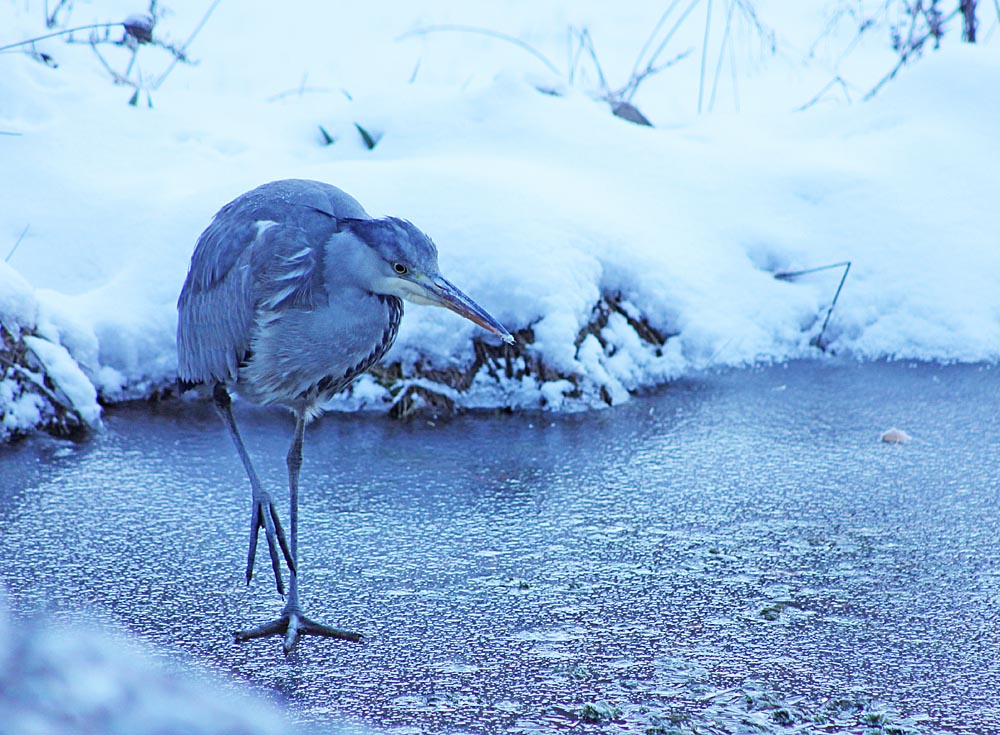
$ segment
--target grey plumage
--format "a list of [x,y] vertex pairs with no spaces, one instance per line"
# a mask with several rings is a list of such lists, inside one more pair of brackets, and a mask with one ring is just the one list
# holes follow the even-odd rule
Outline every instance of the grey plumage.
[[[297,591],[297,484],[304,424],[321,412],[321,405],[382,358],[395,339],[403,312],[402,299],[451,309],[511,343],[513,339],[501,325],[439,274],[435,244],[422,232],[404,219],[370,217],[356,200],[333,186],[314,181],[288,180],[269,183],[242,195],[221,209],[199,239],[178,303],[178,378],[183,388],[205,382],[213,387],[216,403],[250,478],[253,499],[247,581],[252,575],[258,527],[265,528],[277,588],[283,591],[277,547],[281,547],[292,576],[288,600],[280,620],[239,636],[239,640],[278,633],[285,635],[287,652],[303,633],[355,639],[355,635],[313,623],[300,614]],[[291,542],[287,544],[273,503],[254,472],[231,412],[228,391],[230,387],[257,404],[286,406],[296,415],[296,430],[288,457],[291,504]]]
[[[382,343],[384,329],[375,324],[402,312],[376,296],[359,296],[348,313],[332,300],[324,282],[327,249],[335,251],[339,240],[354,235],[341,229],[341,218],[370,219],[367,213],[352,197],[334,187],[310,181],[281,181],[267,184],[239,197],[221,210],[199,240],[179,302],[178,347],[178,377],[187,384],[223,382],[232,383],[254,401],[265,404],[288,402],[308,393],[313,383],[340,372],[339,378],[347,378],[351,367],[362,363],[367,354],[361,344]],[[301,350],[318,336],[326,350]],[[237,384],[241,367],[254,371]],[[360,322],[362,334],[337,334],[357,329]],[[334,377],[337,391],[345,386]],[[334,334],[321,332],[329,326]]]

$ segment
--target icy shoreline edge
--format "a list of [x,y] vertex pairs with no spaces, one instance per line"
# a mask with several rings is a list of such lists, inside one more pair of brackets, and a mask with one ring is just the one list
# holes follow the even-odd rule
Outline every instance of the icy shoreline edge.
[[[515,330],[516,344],[509,345],[487,338],[475,337],[465,358],[443,367],[421,359],[383,361],[327,406],[332,411],[381,411],[398,420],[420,415],[445,416],[469,409],[578,411],[619,404],[637,391],[661,385],[673,377],[666,352],[673,334],[657,328],[619,293],[607,293],[594,304],[589,318],[573,340],[578,371],[561,370],[551,365],[536,347],[532,325]],[[7,316],[0,328],[0,363],[3,367],[0,389],[3,422],[0,426],[0,442],[40,431],[63,437],[75,437],[100,424],[101,406],[130,401],[171,398],[177,394],[174,375],[165,375],[133,385],[125,385],[114,395],[103,395],[88,372],[54,334],[24,316],[37,310],[29,292],[20,294],[31,307],[22,311],[22,323]],[[642,372],[655,380],[637,381],[634,370],[622,370],[614,361],[627,351],[630,365],[642,354],[647,364]]]

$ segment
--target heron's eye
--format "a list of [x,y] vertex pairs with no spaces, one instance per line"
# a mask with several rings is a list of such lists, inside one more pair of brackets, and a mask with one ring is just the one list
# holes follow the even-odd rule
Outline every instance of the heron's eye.
[[394,263],[393,268],[396,273],[400,275],[404,275],[408,273],[408,268],[404,265],[400,263]]

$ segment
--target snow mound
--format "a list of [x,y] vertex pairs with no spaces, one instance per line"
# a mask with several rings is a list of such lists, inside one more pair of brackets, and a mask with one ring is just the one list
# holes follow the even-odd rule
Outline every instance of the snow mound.
[[[182,65],[132,107],[87,45],[52,39],[36,44],[59,68],[25,54],[0,54],[1,142],[4,168],[0,242],[24,238],[1,272],[0,315],[16,341],[20,324],[38,323],[36,354],[83,423],[94,421],[96,404],[81,375],[105,403],[171,391],[175,373],[175,304],[195,240],[222,204],[265,181],[291,177],[325,180],[350,192],[372,213],[409,218],[436,241],[444,274],[518,335],[515,347],[504,346],[448,312],[409,306],[396,344],[380,368],[335,402],[333,408],[391,410],[395,415],[476,407],[572,410],[616,403],[692,370],[823,355],[814,345],[859,358],[997,362],[1000,357],[1000,254],[994,222],[1000,96],[1000,54],[994,46],[947,45],[905,70],[869,103],[849,105],[823,103],[792,113],[805,100],[777,99],[804,68],[791,63],[756,69],[753,89],[770,104],[741,114],[685,115],[664,101],[667,75],[650,84],[660,97],[636,98],[657,128],[629,124],[574,86],[553,82],[540,93],[538,61],[483,37],[392,38],[435,20],[459,21],[446,3],[430,3],[420,12],[403,3],[378,12],[316,4],[306,25],[292,12],[257,0],[217,9],[196,44],[198,67]],[[554,57],[575,14],[618,41],[602,47],[609,68],[618,68],[636,47],[618,31],[648,29],[641,17],[619,18],[602,4],[553,3],[511,20]],[[184,38],[205,10],[203,4],[177,0],[152,31]],[[6,382],[0,401],[14,428],[45,411]],[[0,10],[0,26],[26,37],[37,34],[41,13],[11,3]],[[780,274],[846,262],[852,267],[827,325],[826,319],[840,280],[834,269],[786,280]],[[138,50],[148,68],[170,63],[159,49]],[[508,16],[468,7],[488,28]],[[126,66],[128,49],[108,49],[109,64]],[[74,8],[73,21],[101,20],[92,8]],[[351,30],[329,46],[327,33],[346,24]],[[649,2],[650,23],[663,9]]]
[[55,434],[70,435],[81,429],[99,426],[101,411],[94,386],[68,351],[51,332],[38,324],[39,308],[33,291],[28,283],[4,263],[0,261],[0,406],[3,410],[0,420],[0,441],[30,432],[41,427]]
[[50,619],[29,621],[12,619],[0,599],[0,720],[3,732],[63,735],[102,733],[109,735],[136,735],[164,733],[247,735],[275,735],[293,732],[280,713],[264,703],[212,681],[153,662],[152,655],[134,641],[95,629],[54,625]]

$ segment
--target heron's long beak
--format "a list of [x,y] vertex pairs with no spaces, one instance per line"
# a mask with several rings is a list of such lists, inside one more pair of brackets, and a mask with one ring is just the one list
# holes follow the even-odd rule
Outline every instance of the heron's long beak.
[[499,337],[509,344],[514,344],[514,337],[496,320],[470,298],[443,277],[437,276],[420,283],[422,294],[426,299],[427,303],[446,308],[473,322],[489,332]]

